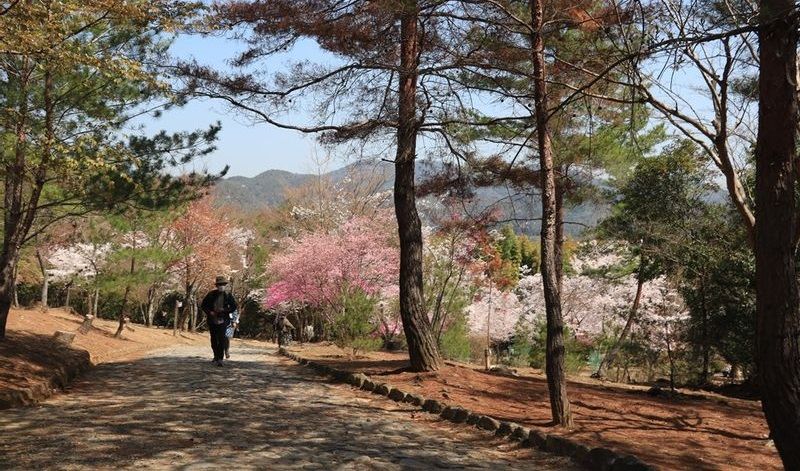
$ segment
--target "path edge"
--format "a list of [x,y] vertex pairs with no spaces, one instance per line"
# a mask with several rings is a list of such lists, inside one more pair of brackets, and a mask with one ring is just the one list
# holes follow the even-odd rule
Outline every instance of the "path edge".
[[634,455],[620,453],[604,447],[591,447],[567,437],[553,434],[548,434],[536,429],[523,427],[511,422],[501,421],[492,417],[475,413],[462,406],[454,404],[446,404],[414,394],[407,393],[394,386],[376,381],[362,373],[353,373],[328,366],[300,356],[284,348],[279,348],[278,353],[336,382],[349,384],[357,388],[383,396],[395,401],[411,404],[426,412],[437,415],[455,424],[477,428],[514,442],[549,453],[570,458],[580,465],[592,471],[653,471],[658,469],[642,461]]
[[50,376],[28,384],[26,388],[16,389],[0,389],[0,410],[33,406],[45,401],[56,393],[64,390],[80,375],[94,367],[87,350],[66,346],[70,351],[70,355],[65,355],[61,364],[53,370]]

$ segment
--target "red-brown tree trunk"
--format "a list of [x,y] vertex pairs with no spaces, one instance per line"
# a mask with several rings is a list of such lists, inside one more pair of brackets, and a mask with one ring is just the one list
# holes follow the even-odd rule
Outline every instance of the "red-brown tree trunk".
[[556,259],[557,219],[555,176],[551,143],[547,128],[548,113],[545,74],[544,43],[542,35],[543,15],[541,0],[530,0],[532,34],[531,37],[534,74],[534,100],[541,181],[542,206],[541,245],[541,268],[546,309],[547,327],[546,350],[546,370],[552,415],[554,424],[570,428],[573,423],[567,394],[565,370],[565,351],[563,335],[564,324],[562,316],[559,283],[559,273]]
[[401,55],[400,59],[397,146],[395,165],[394,200],[400,241],[400,270],[399,279],[401,315],[409,352],[411,369],[415,371],[433,371],[441,367],[441,359],[430,327],[430,323],[424,308],[422,266],[423,247],[421,225],[415,202],[415,163],[418,126],[416,112],[418,58],[420,41],[418,27],[418,6],[416,1],[404,2],[401,14]]
[[757,206],[755,247],[757,307],[757,365],[761,388],[762,404],[773,440],[787,470],[800,470],[800,319],[796,264],[796,176],[794,167],[797,156],[797,28],[794,2],[790,0],[761,0],[759,38],[760,43],[759,114],[756,154],[756,202]]

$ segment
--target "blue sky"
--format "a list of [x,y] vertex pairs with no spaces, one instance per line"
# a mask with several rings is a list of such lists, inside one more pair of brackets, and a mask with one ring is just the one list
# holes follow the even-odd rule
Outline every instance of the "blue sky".
[[[222,122],[222,130],[217,145],[217,151],[184,170],[201,170],[218,171],[226,165],[230,165],[229,175],[253,176],[269,169],[279,169],[303,173],[315,171],[316,167],[311,157],[317,148],[314,136],[307,136],[297,132],[279,129],[265,124],[252,124],[247,117],[233,111],[220,101],[210,100],[196,100],[184,107],[170,110],[157,119],[150,118],[142,121],[146,129],[152,132],[164,129],[170,131],[192,130],[205,127],[218,121]],[[214,66],[223,70],[227,68],[226,61],[242,47],[235,42],[216,37],[180,36],[173,45],[172,54],[179,59],[195,59],[201,63]],[[312,60],[322,59],[321,52],[310,44],[300,44],[294,52]],[[269,67],[278,67],[287,62],[287,57],[279,57],[265,64]]]

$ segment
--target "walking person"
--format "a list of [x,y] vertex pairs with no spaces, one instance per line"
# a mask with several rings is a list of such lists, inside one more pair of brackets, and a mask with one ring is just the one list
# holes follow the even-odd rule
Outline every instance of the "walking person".
[[226,330],[226,338],[224,351],[225,353],[225,359],[230,359],[230,355],[229,351],[230,347],[230,343],[239,324],[239,311],[235,310],[230,316],[231,322],[228,326]]
[[218,366],[223,366],[223,358],[227,342],[226,332],[231,320],[230,315],[237,310],[236,302],[232,294],[227,291],[228,280],[223,276],[217,276],[215,282],[216,289],[209,292],[204,298],[201,304],[202,311],[206,314],[210,335],[211,345],[214,357],[213,362]]
[[274,330],[277,335],[278,348],[288,345],[290,338],[290,332],[295,329],[293,325],[288,319],[285,313],[280,313],[276,316],[274,326]]

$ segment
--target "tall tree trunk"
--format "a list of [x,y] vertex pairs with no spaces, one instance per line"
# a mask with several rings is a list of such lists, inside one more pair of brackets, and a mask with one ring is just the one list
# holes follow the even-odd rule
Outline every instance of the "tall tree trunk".
[[43,257],[39,249],[37,249],[36,254],[37,258],[43,278],[41,293],[41,308],[48,308],[49,288],[49,278],[45,262]]
[[174,302],[173,323],[173,336],[177,336],[178,325],[180,308],[180,301],[176,299]]
[[70,309],[71,293],[72,288],[73,284],[73,280],[71,280],[66,284],[65,288],[66,290],[64,308],[68,310]]
[[151,287],[148,291],[147,305],[146,309],[145,322],[148,327],[152,327],[154,321],[155,313],[157,308],[156,301],[157,292],[155,287]]
[[795,263],[797,222],[796,205],[796,166],[797,150],[796,133],[798,117],[797,100],[797,23],[794,0],[761,0],[759,38],[760,43],[759,114],[756,150],[756,242],[755,246],[757,309],[757,365],[761,388],[762,404],[773,440],[787,470],[800,470],[800,318],[796,267]]
[[93,309],[93,313],[94,317],[98,317],[99,315],[99,289],[100,288],[96,287],[94,292]]
[[554,424],[570,428],[573,424],[569,401],[567,395],[565,368],[565,351],[563,335],[564,325],[562,316],[556,255],[556,206],[555,179],[551,143],[547,128],[548,113],[545,74],[544,43],[542,34],[543,16],[541,0],[529,0],[532,22],[532,59],[534,70],[534,102],[536,119],[538,148],[540,164],[542,204],[541,249],[542,264],[541,268],[546,308],[547,327],[546,350],[546,370],[552,415]]
[[13,272],[12,293],[12,303],[13,307],[18,309],[20,307],[18,293],[18,286],[17,282],[18,276],[18,263],[15,263]]
[[555,180],[555,232],[554,253],[556,268],[556,277],[559,294],[562,290],[564,253],[563,249],[565,240],[564,225],[565,214],[564,205],[564,200],[566,191],[564,187],[565,183],[564,178],[565,172],[560,169],[559,174]]
[[419,46],[418,18],[419,12],[417,2],[404,2],[401,20],[401,60],[399,78],[399,89],[397,147],[395,166],[394,199],[400,242],[400,270],[399,279],[401,316],[408,347],[412,371],[433,371],[441,367],[441,361],[424,306],[423,293],[422,260],[423,247],[421,225],[415,202],[415,165],[418,124],[416,114],[417,77]]
[[16,105],[18,118],[14,126],[14,159],[4,167],[5,175],[4,181],[3,242],[2,251],[0,251],[0,340],[4,339],[8,316],[12,302],[12,295],[14,290],[16,266],[22,242],[27,231],[23,230],[25,211],[23,207],[24,173],[26,169],[27,133],[27,122],[29,105],[28,84],[31,71],[29,61],[25,57],[20,75],[19,90],[19,101]]
[[702,368],[699,380],[699,385],[704,386],[708,384],[710,373],[710,342],[708,328],[708,311],[706,303],[706,286],[704,278],[701,276],[699,289],[701,300],[701,337],[702,359]]
[[637,275],[637,286],[634,299],[625,324],[623,329],[616,341],[601,362],[597,370],[593,376],[600,378],[604,377],[608,368],[615,360],[622,344],[628,336],[636,319],[643,289],[644,281],[642,274],[642,263],[640,260],[640,269]]
[[[128,309],[128,304],[131,288],[132,279],[126,280],[126,286],[120,311],[118,328],[115,334],[115,337],[120,337],[126,324],[129,320]],[[132,278],[135,271],[135,257],[131,257],[131,261],[130,265],[129,274]],[[133,248],[136,248],[134,242]]]

